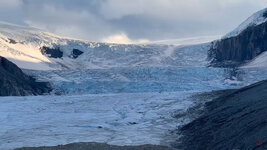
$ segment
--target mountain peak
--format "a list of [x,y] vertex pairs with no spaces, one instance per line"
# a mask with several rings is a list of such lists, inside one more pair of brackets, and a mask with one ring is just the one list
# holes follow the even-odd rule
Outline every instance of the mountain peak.
[[234,30],[231,32],[222,37],[222,39],[225,39],[239,35],[240,33],[249,27],[258,25],[263,23],[267,21],[267,8],[263,9],[255,13],[242,23]]

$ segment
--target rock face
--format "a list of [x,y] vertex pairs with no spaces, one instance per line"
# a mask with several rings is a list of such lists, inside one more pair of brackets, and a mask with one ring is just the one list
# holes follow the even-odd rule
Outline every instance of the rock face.
[[73,49],[72,53],[72,57],[75,58],[77,58],[84,53],[85,52],[83,52],[78,49]]
[[43,46],[43,47],[40,48],[42,54],[47,56],[51,58],[62,58],[63,56],[63,52],[59,49],[61,48],[51,48]]
[[180,130],[179,135],[182,134],[181,143],[176,145],[177,148],[188,150],[195,150],[210,149],[215,150],[248,149],[253,150],[267,149],[267,81],[263,81],[253,85],[237,90],[230,90],[220,97],[206,104],[206,110],[202,116],[194,121],[186,125]]
[[[212,60],[210,65],[217,66],[237,66],[251,60],[260,54],[265,51],[267,51],[267,22],[263,22],[263,23],[257,25],[253,25],[249,26],[239,34],[236,36],[231,37],[219,40],[212,43],[213,45],[209,51],[208,57]],[[262,14],[261,18],[266,18],[267,16],[267,11]]]
[[40,95],[44,93],[48,93],[52,90],[51,89],[49,84],[44,82],[36,82],[34,78],[31,77],[24,74],[21,69],[16,66],[16,65],[9,61],[7,59],[0,56],[0,96],[17,96],[36,95]]

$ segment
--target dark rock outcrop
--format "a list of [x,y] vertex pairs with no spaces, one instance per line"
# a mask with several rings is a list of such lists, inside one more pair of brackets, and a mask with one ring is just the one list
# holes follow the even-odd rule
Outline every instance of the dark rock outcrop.
[[187,150],[200,150],[204,149],[221,150],[229,150],[233,149],[248,150],[258,150],[262,149],[267,148],[267,81],[263,81],[252,85],[238,90],[230,90],[220,97],[206,104],[206,109],[201,117],[188,124],[183,127],[178,134],[184,136],[180,139],[181,143],[177,144],[176,147]]
[[[239,34],[239,35],[232,37],[213,42],[213,45],[209,51],[208,55],[211,60],[212,60],[211,65],[214,66],[223,66],[221,67],[230,66],[237,66],[251,60],[262,53],[262,52],[267,51],[267,22],[258,25],[250,26]],[[267,17],[267,12],[265,12],[262,16],[266,15]]]
[[72,54],[72,58],[77,58],[84,53],[85,52],[83,52],[78,49],[73,49]]
[[60,49],[59,47],[55,48],[51,48],[44,46],[40,48],[42,54],[47,56],[51,58],[62,58],[63,57],[63,53]]
[[44,82],[36,82],[34,78],[31,77],[24,74],[21,69],[16,66],[16,65],[9,61],[7,59],[0,56],[0,96],[17,96],[36,95],[40,95],[44,93],[48,93],[52,90],[51,89],[49,84]]
[[10,44],[17,44],[17,42],[13,39],[10,38],[8,39]]

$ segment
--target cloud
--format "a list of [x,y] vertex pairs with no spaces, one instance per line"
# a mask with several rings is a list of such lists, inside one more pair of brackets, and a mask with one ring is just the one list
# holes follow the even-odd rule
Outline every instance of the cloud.
[[0,3],[0,8],[13,8],[17,7],[22,4],[22,1],[20,0],[1,0]]
[[[48,31],[61,35],[92,41],[98,41],[104,36],[108,36],[111,30],[109,27],[107,22],[105,22],[93,14],[92,15],[89,11],[83,10],[76,11],[74,8],[69,10],[64,7],[57,6],[50,4],[45,4],[41,5],[37,4],[30,4],[23,7],[30,11],[25,13],[25,18],[24,23],[30,26]],[[32,12],[37,12],[39,13],[32,14]],[[99,33],[101,29],[101,35]]]
[[111,43],[126,44],[137,44],[148,43],[149,41],[150,40],[142,39],[136,40],[134,41],[129,38],[126,34],[122,33],[120,34],[112,35],[105,38],[100,41],[107,43]]
[[23,10],[21,8],[22,4],[23,4],[21,0],[0,0],[0,21],[3,21],[18,24],[23,24],[23,21],[21,20],[23,17]]
[[65,36],[73,37],[93,41],[103,41],[103,39],[115,39],[120,37],[121,41],[130,42],[137,42],[141,39],[147,39],[151,41],[156,40],[172,39],[196,36],[211,35],[222,35],[232,30],[253,13],[267,6],[267,0],[74,0],[0,0],[0,20],[13,23],[24,24]]
[[125,16],[132,15],[136,15],[141,14],[144,12],[144,8],[142,4],[143,4],[143,0],[130,0],[132,1],[126,0],[108,0],[103,2],[100,8],[100,12],[105,19],[119,19]]

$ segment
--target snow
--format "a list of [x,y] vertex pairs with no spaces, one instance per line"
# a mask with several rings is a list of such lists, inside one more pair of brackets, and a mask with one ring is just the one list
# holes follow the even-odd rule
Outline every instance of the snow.
[[179,119],[172,118],[174,114],[183,113],[195,102],[187,98],[194,92],[175,92],[173,93],[147,93],[125,94],[88,95],[74,96],[49,96],[27,97],[6,97],[0,99],[0,122],[1,126],[0,131],[0,150],[6,150],[24,146],[36,146],[65,144],[73,142],[105,142],[110,144],[123,145],[156,144],[167,144],[169,139],[168,137],[169,131],[177,128],[177,126],[184,124],[190,120],[190,118],[183,117]]
[[264,9],[259,11],[255,13],[241,24],[234,30],[231,32],[222,37],[222,39],[224,39],[236,36],[240,34],[240,33],[246,29],[251,26],[255,26],[263,23],[267,21],[267,17],[264,17],[263,15],[266,11],[267,13],[267,8]]
[[267,52],[264,52],[252,60],[248,63],[241,67],[244,68],[266,68],[267,70]]
[[[78,69],[104,69],[118,67],[135,67],[158,66],[182,66],[186,64],[191,66],[197,64],[203,66],[207,64],[205,52],[209,49],[209,44],[187,45],[191,43],[200,43],[200,41],[207,41],[215,37],[199,37],[183,39],[179,39],[171,42],[179,44],[171,45],[164,45],[160,43],[169,43],[165,41],[159,41],[155,43],[143,44],[135,45],[131,44],[127,45],[102,43],[90,42],[58,36],[53,34],[41,31],[37,29],[18,26],[5,23],[0,23],[0,55],[9,59],[23,69],[42,70],[55,70]],[[42,55],[40,49],[42,46],[53,47],[59,47],[63,53],[63,57],[57,59]],[[78,49],[84,53],[76,59],[71,58],[72,49]],[[10,39],[15,40],[17,43],[10,43]],[[198,56],[196,58],[190,56],[192,55]],[[191,60],[187,58],[194,58]]]
[[173,45],[177,46],[184,45],[194,45],[198,44],[207,43],[221,38],[223,36],[219,35],[215,35],[213,36],[198,36],[185,38],[171,39],[162,40],[156,41],[150,41],[146,43],[151,44],[160,44]]

